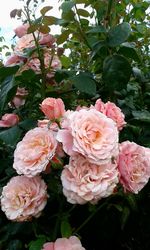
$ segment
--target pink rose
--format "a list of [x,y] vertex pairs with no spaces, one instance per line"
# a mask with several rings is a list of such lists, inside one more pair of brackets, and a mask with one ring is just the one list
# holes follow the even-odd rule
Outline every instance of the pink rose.
[[0,121],[0,127],[11,127],[16,125],[17,123],[18,125],[19,119],[18,115],[14,114],[6,114],[4,115],[3,115]]
[[38,176],[30,178],[29,178],[25,176],[15,176],[17,177],[13,177],[3,189],[1,197],[1,208],[3,212],[5,212],[6,215],[8,219],[20,222],[29,220],[33,217],[39,217],[46,204],[48,195],[46,191],[47,187],[44,181]]
[[85,250],[84,246],[83,248],[80,241],[76,236],[71,236],[71,237],[67,239],[68,238],[59,238],[54,242],[45,243],[42,249],[43,250]]
[[38,127],[31,130],[27,132],[23,139],[17,145],[16,149],[14,153],[14,161],[13,168],[16,169],[17,173],[19,174],[23,174],[29,177],[35,176],[45,170],[50,160],[51,159],[52,159],[55,154],[57,143],[52,131],[51,131],[46,128],[42,128]]
[[24,24],[22,25],[21,25],[14,29],[14,31],[17,37],[18,36],[20,38],[27,34],[27,31],[29,27],[29,24]]
[[[105,114],[105,103],[100,99],[98,99],[95,104],[95,109],[104,114]],[[93,106],[92,105],[92,107],[93,107]]]
[[144,147],[141,146],[133,142],[125,141],[120,144],[120,151],[119,158],[118,167],[120,174],[120,181],[123,186],[125,191],[133,192],[134,193],[138,193],[147,183],[149,179],[150,175],[150,159],[147,154]]
[[20,108],[19,107],[24,105],[25,103],[25,99],[28,94],[28,92],[25,88],[21,88],[19,87],[18,86],[17,91],[15,96],[9,104],[11,104],[9,105],[16,108]]
[[[34,48],[35,46],[35,41],[33,35],[33,34],[29,33],[31,34],[26,34],[21,37],[18,41],[14,49],[16,53],[22,53],[25,48]],[[49,34],[45,34],[37,32],[34,32],[34,34],[40,45],[44,45],[50,47],[51,47],[54,42],[55,42],[55,38]]]
[[53,98],[46,98],[46,100],[45,98],[40,106],[41,109],[44,114],[51,120],[59,119],[60,118],[64,115],[65,111],[65,107],[63,102],[62,99],[58,98],[59,99]]
[[104,164],[110,162],[112,158],[118,156],[118,131],[116,125],[113,120],[106,117],[106,116],[94,109],[88,110],[82,110],[68,113],[68,114],[62,123],[62,129],[59,130],[57,136],[57,140],[63,144],[63,148],[66,153],[70,155],[74,155],[77,153],[79,153],[86,157],[89,162],[96,164]]
[[67,201],[73,204],[84,204],[88,202],[92,203],[96,203],[102,198],[110,196],[113,193],[116,186],[118,182],[118,174],[117,165],[115,161],[112,164],[111,162],[103,165],[96,165],[87,161],[87,159],[80,155],[76,155],[76,156],[70,158],[70,161],[68,166],[67,164],[62,172],[61,178],[63,187],[63,192],[66,197],[67,197]]
[[18,40],[16,45],[14,49],[16,53],[20,53],[18,54],[22,53],[25,48],[31,48],[35,47],[35,43],[34,38],[32,34],[27,34],[23,36]]
[[7,60],[5,64],[5,66],[7,66],[12,65],[10,66],[20,64],[25,62],[26,60],[27,59],[18,55],[13,54],[13,55],[10,56]]
[[106,115],[106,116],[110,118],[115,122],[116,122],[118,130],[122,130],[123,128],[126,124],[125,119],[124,121],[125,117],[120,108],[115,105],[115,103],[109,102],[108,100],[108,102],[104,104],[101,100],[102,99],[98,99],[95,104],[95,106],[96,110],[97,110],[101,112]]
[[[49,74],[49,72],[51,72],[52,68],[54,70],[62,68],[61,67],[61,63],[58,57],[55,54],[52,58],[51,52],[49,50],[45,50],[44,53],[44,63],[45,69],[47,69]],[[37,74],[41,73],[40,62],[38,55],[36,54],[37,53],[33,54],[31,58],[29,58],[26,64],[22,67],[22,71],[29,69],[31,69],[37,73]],[[51,76],[51,78],[54,74],[50,73],[53,74]]]
[[39,44],[41,45],[45,45],[49,47],[53,47],[52,46],[56,41],[56,39],[54,38],[55,37],[50,34],[48,34],[40,33],[39,40]]

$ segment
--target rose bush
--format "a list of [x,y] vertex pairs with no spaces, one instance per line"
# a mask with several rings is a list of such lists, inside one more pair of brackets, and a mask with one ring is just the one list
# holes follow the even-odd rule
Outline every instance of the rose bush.
[[[22,9],[14,9],[10,14],[12,18],[16,17],[24,22],[14,30],[15,40],[11,54],[0,65],[0,188],[1,192],[0,197],[1,210],[0,215],[0,249],[31,250],[90,249],[132,249],[149,250],[150,246],[149,233],[150,229],[149,216],[150,140],[149,124],[150,120],[149,83],[149,52],[148,1],[100,1],[80,0],[59,1],[61,12],[61,18],[52,16],[50,6],[39,7],[40,1],[28,0]],[[51,25],[58,25],[61,29],[60,34],[51,34]]]

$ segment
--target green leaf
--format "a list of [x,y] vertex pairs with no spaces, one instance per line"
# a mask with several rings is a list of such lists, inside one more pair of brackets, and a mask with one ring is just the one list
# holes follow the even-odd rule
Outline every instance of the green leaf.
[[0,140],[2,140],[5,144],[9,146],[13,146],[14,147],[20,139],[20,138],[22,131],[18,126],[14,126],[14,127],[7,129],[1,132],[0,133]]
[[110,88],[118,90],[124,88],[124,84],[127,84],[130,78],[132,70],[131,71],[131,67],[128,61],[125,57],[118,55],[115,55],[111,56],[107,56],[103,64],[103,79],[106,85]]
[[7,103],[11,100],[14,95],[15,95],[16,91],[17,88],[16,83],[14,79],[14,77],[10,76],[6,78],[3,82],[1,86],[0,97],[0,111],[2,111]]
[[50,32],[50,28],[46,25],[42,25],[41,27],[40,25],[39,31],[45,34],[49,33]]
[[75,3],[80,4],[87,4],[88,2],[88,0],[75,0]]
[[83,9],[77,9],[77,13],[79,16],[88,17],[90,15],[88,11]]
[[61,33],[62,34],[58,36],[57,41],[58,44],[62,44],[63,43],[68,39],[70,32],[69,30],[65,30],[65,31]]
[[128,219],[130,214],[130,209],[126,206],[125,206],[122,213],[121,220],[121,229],[123,230]]
[[27,119],[23,121],[22,120],[19,124],[18,122],[18,126],[22,128],[27,131],[36,127],[37,125],[37,121],[36,121],[32,119]]
[[75,87],[80,91],[88,94],[92,96],[94,96],[96,93],[96,84],[95,82],[89,74],[85,73],[79,73],[79,74],[72,78],[71,79]]
[[41,250],[43,245],[46,241],[46,237],[44,236],[42,237],[41,237],[38,239],[34,241],[31,241],[29,245],[29,250]]
[[11,240],[9,243],[8,248],[7,246],[7,250],[21,250],[22,248],[22,242],[19,240]]
[[135,49],[131,47],[122,46],[122,48],[121,46],[118,52],[120,54],[121,54],[126,57],[133,59],[135,61],[140,62],[141,61],[139,56],[136,50],[137,49]]
[[64,21],[70,21],[68,22],[73,21],[75,21],[75,17],[74,19],[75,13],[71,10],[67,12],[63,12],[62,14],[62,18],[60,23],[59,21],[60,24],[64,23]]
[[51,6],[46,6],[44,7],[40,10],[40,11],[43,16],[50,10],[54,8]]
[[101,25],[97,26],[96,26],[89,30],[87,33],[105,33],[106,31],[105,27]]
[[8,76],[9,76],[13,75],[18,71],[19,67],[17,64],[16,66],[10,67],[11,66],[5,67],[0,67],[0,80],[6,78]]
[[39,24],[34,24],[30,25],[27,31],[28,35],[30,33],[36,32],[34,31],[38,30],[39,26]]
[[52,25],[57,24],[58,19],[56,17],[52,16],[45,16],[43,19],[43,23],[46,25]]
[[61,223],[61,236],[67,238],[71,236],[72,234],[72,230],[70,224],[68,220],[69,219],[65,217],[65,219],[64,217]]
[[61,8],[63,12],[69,12],[75,4],[74,1],[69,1],[62,3],[63,4],[59,7]]
[[71,64],[71,62],[70,58],[64,55],[63,54],[60,58],[62,65],[64,68],[68,68]]
[[128,38],[131,32],[131,29],[129,24],[125,22],[122,23],[116,26],[111,29],[110,30],[108,33],[108,44],[110,47],[114,47],[119,45],[126,41]]
[[138,121],[146,122],[150,123],[150,112],[146,110],[142,111],[132,111],[132,115],[134,116],[134,120],[135,119]]

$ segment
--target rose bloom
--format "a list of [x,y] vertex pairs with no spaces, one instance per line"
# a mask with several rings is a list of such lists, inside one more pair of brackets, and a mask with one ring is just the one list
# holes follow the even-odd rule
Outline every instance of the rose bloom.
[[[35,43],[34,39],[33,34],[29,33],[30,34],[26,34],[19,39],[14,49],[16,53],[22,53],[25,48],[33,48],[35,47]],[[40,45],[44,45],[50,47],[51,47],[54,42],[55,42],[55,38],[51,35],[49,34],[45,34],[37,32],[34,32],[35,36],[38,40],[38,42]]]
[[29,24],[24,24],[22,25],[21,25],[14,29],[14,31],[17,37],[18,36],[20,38],[27,34],[27,31],[29,27]]
[[44,114],[51,120],[59,119],[60,118],[64,115],[65,111],[65,107],[63,102],[62,99],[58,98],[57,99],[55,98],[48,98],[44,99],[40,106],[41,109]]
[[46,191],[47,187],[45,183],[41,178],[40,176],[29,178],[25,176],[16,176],[11,179],[5,187],[3,187],[1,198],[1,207],[2,211],[6,214],[7,218],[11,220],[20,222],[29,220],[33,217],[39,217],[47,202],[47,198],[48,196]]
[[48,34],[40,33],[39,38],[39,43],[40,45],[44,45],[48,47],[52,47],[53,45],[56,41],[56,39],[54,38],[55,37],[50,34]]
[[18,40],[16,45],[14,49],[15,53],[20,53],[18,54],[22,53],[25,48],[31,48],[35,47],[35,45],[34,38],[32,34],[27,34],[23,36]]
[[92,163],[89,163],[84,157],[80,155],[76,155],[76,156],[70,158],[70,161],[68,166],[67,164],[62,172],[61,179],[63,187],[63,192],[67,199],[67,201],[73,204],[84,204],[88,202],[95,204],[96,203],[102,198],[107,197],[113,193],[116,186],[118,182],[118,173],[116,161],[101,165],[96,165]]
[[98,99],[95,104],[95,106],[96,110],[97,110],[101,112],[111,119],[116,122],[118,130],[122,130],[123,128],[126,124],[125,119],[124,121],[125,117],[120,108],[115,105],[116,104],[108,101],[107,103],[104,103],[100,100],[102,99]]
[[68,113],[65,119],[64,115],[64,122],[62,122],[62,129],[59,130],[57,136],[57,141],[62,142],[64,151],[71,156],[79,153],[86,157],[89,162],[96,164],[104,164],[110,162],[112,158],[118,156],[118,131],[116,125],[112,119],[110,119],[101,113],[94,109],[88,110],[82,110]]
[[25,103],[25,99],[28,94],[28,91],[24,88],[22,88],[18,87],[17,90],[16,94],[12,100],[9,104],[11,107],[19,108],[19,107],[24,105]]
[[[48,71],[59,69],[61,69],[61,63],[58,57],[55,54],[52,58],[50,51],[49,50],[45,50],[44,53],[44,61],[45,69],[49,70]],[[40,61],[37,54],[35,54],[37,53],[33,54],[31,58],[30,57],[26,64],[22,67],[22,71],[29,69],[32,69],[35,73],[39,74],[40,72],[41,74]]]
[[16,125],[17,123],[18,125],[19,119],[18,115],[14,114],[6,114],[4,115],[3,115],[0,121],[0,127],[11,127]]
[[120,144],[120,152],[119,156],[118,167],[120,174],[120,181],[124,188],[124,191],[127,191],[132,192],[137,194],[147,183],[149,179],[150,175],[150,158],[147,154],[145,148],[133,142],[125,141]]
[[26,58],[20,56],[15,54],[14,54],[10,56],[7,60],[5,64],[5,66],[7,66],[12,65],[10,66],[15,65],[19,65],[17,64],[21,65],[20,64],[25,62],[26,60]]
[[50,160],[51,159],[52,159],[55,154],[57,143],[52,131],[51,131],[46,128],[42,128],[38,127],[40,128],[35,128],[27,132],[23,139],[17,145],[16,149],[14,153],[14,161],[13,168],[16,169],[17,173],[19,174],[23,174],[29,177],[35,176],[45,170]]
[[69,238],[59,238],[54,242],[49,242],[44,244],[42,250],[85,250],[84,246],[83,248],[80,241],[76,236],[72,236]]

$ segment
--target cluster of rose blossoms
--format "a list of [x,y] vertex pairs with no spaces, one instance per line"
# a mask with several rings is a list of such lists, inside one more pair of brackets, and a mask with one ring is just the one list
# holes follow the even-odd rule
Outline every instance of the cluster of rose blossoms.
[[126,124],[124,116],[119,107],[110,102],[104,103],[99,99],[96,101],[95,106],[85,107],[78,107],[75,111],[69,110],[65,111],[65,107],[63,101],[59,98],[47,98],[41,103],[40,108],[47,117],[43,120],[38,120],[38,127],[27,132],[21,141],[18,143],[14,153],[14,160],[13,167],[19,176],[13,177],[7,185],[3,189],[1,199],[1,209],[5,212],[8,219],[18,221],[29,220],[32,216],[38,217],[45,206],[48,196],[45,182],[41,179],[40,174],[47,169],[50,162],[60,157],[64,157],[65,153],[69,156],[69,161],[62,171],[61,178],[63,189],[63,193],[66,197],[68,202],[75,204],[84,204],[88,202],[95,204],[102,198],[110,196],[116,189],[118,182],[122,184],[125,191],[137,193],[145,186],[149,179],[150,175],[150,150],[133,142],[126,141],[119,144],[119,132]]
[[[40,104],[40,109],[46,116],[44,120],[38,120],[38,127],[27,132],[21,141],[17,145],[14,154],[14,160],[13,167],[16,171],[18,176],[13,177],[3,189],[1,197],[1,208],[5,213],[8,219],[16,221],[24,221],[29,220],[33,217],[39,217],[46,204],[48,197],[46,184],[39,174],[46,171],[51,162],[60,157],[69,156],[69,163],[63,167],[61,177],[63,192],[69,202],[73,204],[84,204],[88,202],[95,204],[101,199],[109,196],[114,193],[119,182],[123,185],[124,191],[137,193],[145,186],[149,179],[150,175],[150,150],[133,142],[127,141],[119,143],[119,132],[125,125],[124,115],[119,108],[112,102],[103,103],[101,99],[97,100],[94,106],[86,107],[77,107],[75,111],[71,110],[66,111],[63,101],[59,98],[47,98]],[[59,250],[61,244],[64,244],[66,250],[73,249],[84,249],[81,245],[79,240],[74,235],[70,239],[62,238],[50,243],[46,243],[43,247],[44,250]],[[69,248],[70,245],[76,244],[74,248]]]

